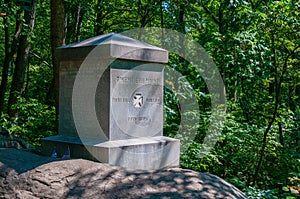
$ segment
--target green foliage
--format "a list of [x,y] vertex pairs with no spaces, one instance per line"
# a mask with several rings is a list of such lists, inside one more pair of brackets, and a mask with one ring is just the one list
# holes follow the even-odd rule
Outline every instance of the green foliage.
[[41,138],[47,137],[55,134],[54,129],[55,131],[55,112],[54,107],[49,106],[41,103],[34,99],[26,99],[19,96],[17,104],[15,104],[13,108],[18,110],[16,118],[15,117],[13,121],[8,119],[6,115],[2,115],[1,120],[2,127],[3,127],[9,130],[10,134],[16,135],[22,138],[34,147],[39,147],[40,145]]
[[[46,96],[52,81],[52,67],[51,69],[49,65],[42,63],[44,64],[38,65],[30,65],[30,66],[27,72],[27,80],[25,94],[27,98],[32,98],[37,100],[42,103],[44,102],[47,96]],[[33,60],[32,61],[38,62],[39,60],[40,59],[34,57],[32,58]]]
[[245,193],[248,197],[250,199],[295,199],[299,198],[299,194],[298,191],[290,191],[290,189],[286,187],[283,187],[283,188],[280,192],[278,188],[274,189],[267,190],[257,189],[259,188],[249,186],[245,191]]
[[[209,154],[203,154],[204,145],[203,140],[210,124],[216,125],[211,117],[211,96],[204,81],[193,65],[170,52],[168,66],[178,72],[181,77],[166,74],[167,86],[164,91],[165,118],[164,127],[164,135],[182,139],[185,150],[181,155],[181,167],[213,173],[224,178],[242,190],[251,198],[296,198],[300,196],[294,190],[299,189],[300,157],[300,43],[299,2],[291,0],[283,1],[228,1],[204,0],[178,1],[170,0],[162,1],[144,0],[134,1],[122,0],[118,1],[104,0],[94,1],[90,0],[78,1],[66,0],[66,44],[104,33],[113,32],[120,32],[137,27],[162,27],[184,32],[202,45],[208,52],[218,67],[226,86],[227,110],[225,125],[221,133],[218,141]],[[50,1],[39,1],[34,29],[28,37],[31,46],[22,96],[13,107],[18,113],[15,118],[8,118],[6,114],[2,114],[1,125],[12,133],[20,136],[35,146],[39,146],[40,138],[55,134],[55,114],[54,107],[46,105],[48,93],[52,85],[52,57],[50,47]],[[6,13],[7,24],[4,24],[4,16],[0,15],[0,30],[8,26],[10,51],[13,46],[13,40],[17,23],[22,22],[24,9],[28,9],[27,0],[18,0],[8,1],[0,0],[2,12]],[[3,66],[5,53],[4,31],[0,31],[0,65]],[[197,98],[198,110],[182,111],[182,103],[190,105],[189,100]],[[11,86],[11,80],[14,70],[15,54],[9,65],[8,86]],[[179,125],[184,117],[188,124],[183,128]],[[4,100],[6,105],[9,92],[8,88]],[[259,174],[255,182],[254,174],[257,170]],[[282,191],[278,188],[277,184],[282,184]],[[258,163],[261,156],[262,161],[258,169]],[[192,132],[194,139],[189,141]],[[180,45],[173,47],[180,49]],[[173,41],[162,41],[166,43]],[[188,92],[192,88],[193,92]]]

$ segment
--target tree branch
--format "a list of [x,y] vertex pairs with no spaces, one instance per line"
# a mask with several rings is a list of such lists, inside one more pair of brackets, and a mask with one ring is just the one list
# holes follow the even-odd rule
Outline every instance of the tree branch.
[[220,25],[220,23],[218,19],[211,13],[205,5],[202,5],[203,8],[205,12],[209,15],[210,15],[210,16],[217,25]]

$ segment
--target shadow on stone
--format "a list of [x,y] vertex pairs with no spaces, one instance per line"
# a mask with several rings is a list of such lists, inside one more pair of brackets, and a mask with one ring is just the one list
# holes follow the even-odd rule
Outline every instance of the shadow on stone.
[[54,161],[60,159],[49,158],[37,155],[23,150],[11,149],[0,149],[0,198],[11,198],[209,198],[214,199],[219,198],[242,199],[247,197],[235,187],[218,177],[207,173],[201,173],[185,169],[175,168],[167,168],[155,171],[131,171],[125,170],[120,167],[95,162],[81,159],[74,159],[59,161]]

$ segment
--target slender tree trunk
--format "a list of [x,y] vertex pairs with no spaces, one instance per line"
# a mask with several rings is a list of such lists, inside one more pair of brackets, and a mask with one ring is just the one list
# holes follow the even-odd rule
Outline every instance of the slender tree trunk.
[[[275,76],[275,80],[274,82],[277,87],[277,88],[275,92],[275,98],[274,111],[273,111],[271,120],[270,120],[266,129],[263,136],[262,145],[259,155],[259,159],[257,164],[253,178],[254,183],[255,183],[256,185],[260,167],[262,163],[264,157],[265,149],[267,145],[267,137],[270,130],[276,118],[279,104],[279,99],[281,88],[281,82],[280,85],[277,79],[277,59],[276,52],[274,36],[273,38],[272,36],[273,50],[274,57],[273,62],[273,68],[276,70],[272,72]],[[269,92],[273,92],[275,91],[271,88],[275,85],[271,84],[270,83]]]
[[234,83],[235,88],[234,91],[234,103],[238,102],[237,101],[237,94],[238,90],[237,92],[238,81],[236,80]]
[[65,10],[67,9],[64,7],[64,16],[65,14],[64,19],[64,33],[63,44],[69,43],[67,41],[67,35],[69,31],[68,28],[69,28],[70,18]]
[[[269,85],[269,95],[272,96],[275,91],[276,85],[277,81],[276,83],[277,74],[276,65],[273,66],[271,66],[270,69],[270,74],[273,78],[274,76],[274,80],[271,81]],[[272,37],[272,44],[274,51],[273,49],[273,53],[275,56],[276,57],[277,50],[275,48],[275,39],[273,34]],[[276,64],[276,58],[274,58],[274,63]]]
[[280,145],[281,144],[283,148],[284,146],[284,138],[283,134],[282,123],[280,122],[278,122],[278,126],[279,136]]
[[30,63],[29,65],[30,61],[30,57],[29,56],[27,64],[26,68],[27,66],[26,73],[26,81],[25,85],[24,94],[25,99],[28,99],[29,95],[28,97],[29,90],[30,76],[30,72],[29,67],[30,69]]
[[[218,16],[216,16],[207,8],[206,4],[202,4],[202,6],[204,10],[212,19],[217,26],[218,24],[218,30],[221,35],[225,35],[226,32],[224,24],[224,7],[226,7],[225,3],[227,3],[227,1],[221,1],[221,3],[218,10]],[[222,79],[220,79],[219,82],[220,91],[220,95],[219,97],[220,103],[225,105],[226,101],[226,90]],[[220,64],[220,73],[223,79],[225,79],[225,69],[221,62]],[[223,55],[225,50],[226,49],[222,47],[221,52],[222,52],[221,55]],[[226,106],[224,106],[225,111],[226,110]],[[225,45],[225,42],[224,43]]]
[[[220,71],[222,79],[221,78],[219,79],[220,95],[219,100],[220,98],[220,104],[224,104],[224,108],[226,111],[226,105],[225,107],[226,101],[226,91],[225,87],[226,83],[225,81],[223,82],[223,78],[225,80],[226,74],[226,70],[224,64],[222,63],[220,63]],[[218,11],[218,24],[219,32],[221,35],[225,35],[226,34],[224,20],[224,13],[225,1],[222,1]],[[221,48],[221,56],[224,56],[226,48],[226,42],[224,42]]]
[[140,0],[139,0],[138,5],[139,9],[138,7],[139,18],[140,16],[139,22],[139,26],[140,28],[138,36],[138,40],[142,40],[143,28],[147,25],[148,21],[147,19],[149,16],[149,4],[143,5],[142,1]]
[[10,61],[9,52],[9,33],[7,21],[7,16],[4,16],[4,21],[3,19],[4,24],[5,40],[5,55],[4,62],[2,70],[2,79],[0,89],[0,116],[2,112],[3,111],[4,103],[5,94],[7,86],[8,74],[9,65]]
[[[243,115],[246,120],[246,122],[249,122],[250,120],[249,115],[248,108],[244,108],[248,106],[244,106],[247,104],[246,99],[245,95],[244,97],[243,95],[239,101],[240,103],[240,107],[242,107],[242,109]],[[245,90],[243,78],[241,77],[240,81],[241,87],[241,92],[244,93],[245,93]]]
[[[185,32],[185,20],[184,22],[185,14],[185,6],[181,2],[177,2],[179,3],[179,8],[177,17],[178,31],[182,34],[179,34],[178,43],[179,41],[179,48],[178,52],[179,56],[179,61],[181,64],[185,64],[187,63],[185,59],[185,38],[184,36]],[[174,82],[174,86],[177,91],[179,87],[178,77],[176,75],[176,78]],[[181,109],[180,104],[177,104],[178,108],[178,110],[181,114]],[[185,75],[184,73],[183,75]]]
[[[7,16],[4,16],[4,23],[5,43],[5,56],[2,71],[2,78],[0,88],[0,116],[4,109],[4,103],[5,95],[7,87],[8,81],[8,77],[9,65],[13,57],[13,56],[16,52],[18,40],[20,33],[21,27],[20,29],[21,23],[20,16],[22,12],[22,11],[20,8],[17,12],[16,16],[16,20],[15,31],[13,39],[10,48],[9,46],[9,31],[7,21]],[[9,52],[9,47],[10,49],[10,51]]]
[[[277,83],[276,85],[275,96],[274,111],[273,111],[271,120],[270,120],[266,129],[263,136],[262,147],[259,154],[259,158],[255,171],[253,178],[254,183],[256,184],[260,168],[264,157],[265,151],[267,144],[267,137],[270,131],[272,126],[276,119],[276,117],[278,114],[278,110],[280,103],[280,98],[283,80],[286,72],[287,70],[288,60],[293,54],[296,50],[299,47],[295,48],[293,52],[287,56],[283,65],[283,69],[279,79],[276,78],[275,82]],[[274,59],[274,64],[276,64],[275,67],[277,65],[276,56],[275,54]]]
[[80,26],[79,22],[81,13],[81,5],[78,5],[77,10],[75,13],[75,24],[74,37],[74,41],[77,42],[79,41],[80,33]]
[[56,48],[60,46],[64,45],[65,31],[64,33],[65,27],[65,9],[64,0],[51,0],[50,7],[51,5],[51,30],[50,34],[51,42],[52,60],[53,66],[53,85],[54,91],[53,89],[55,99],[56,117],[56,130],[58,130],[59,104],[59,62],[57,54],[55,52]]
[[103,30],[103,17],[101,9],[101,4],[103,0],[98,0],[97,3],[97,9],[95,25],[95,35],[102,35],[104,33]]
[[77,11],[76,14],[76,18],[75,33],[75,42],[81,41],[80,40],[80,32],[82,25],[83,17],[85,13],[81,6],[82,5],[78,5]]
[[184,34],[180,34],[179,36],[179,40],[180,48],[179,53],[181,57],[182,60],[180,61],[184,61],[183,57],[185,56],[185,48],[184,35],[186,31],[185,30],[185,23],[184,19],[185,15],[184,4],[180,3],[179,8],[178,22],[179,26],[179,31]]
[[164,39],[165,41],[164,37],[165,39],[164,32],[164,23],[163,8],[163,0],[161,0],[160,5],[160,18],[161,32],[161,43],[163,47],[165,46],[165,42]]
[[17,101],[17,97],[21,94],[23,87],[24,83],[24,79],[29,53],[30,48],[30,44],[28,41],[28,37],[29,33],[33,30],[35,17],[36,13],[37,0],[32,0],[30,3],[31,8],[30,12],[29,10],[25,10],[24,15],[24,23],[28,25],[29,31],[30,32],[26,32],[23,28],[24,34],[21,34],[18,47],[17,54],[16,62],[14,71],[13,76],[8,105],[8,113],[10,117],[14,117],[17,111],[12,109],[12,105],[16,103]]

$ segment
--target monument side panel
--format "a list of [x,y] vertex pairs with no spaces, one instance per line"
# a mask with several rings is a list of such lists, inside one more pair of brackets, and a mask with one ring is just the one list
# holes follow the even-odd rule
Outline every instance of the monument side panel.
[[107,139],[109,138],[109,122],[110,102],[110,69],[108,66],[103,73],[100,79],[96,90],[95,99],[95,106],[97,118],[101,127],[101,128]]
[[143,137],[162,136],[163,120],[163,65],[159,64],[140,63],[140,65],[136,66],[130,70],[128,69],[123,69],[112,67],[110,78],[111,78],[110,97],[111,108],[110,115],[110,140],[118,140]]
[[72,97],[73,87],[77,72],[81,63],[81,61],[65,61],[60,63],[59,84],[59,134],[69,136],[77,136],[77,131],[75,126],[73,117],[72,112]]

